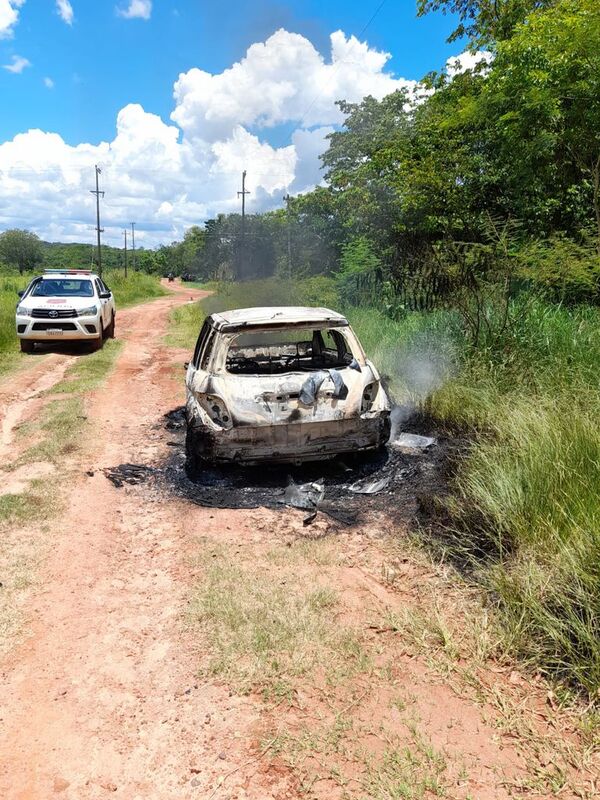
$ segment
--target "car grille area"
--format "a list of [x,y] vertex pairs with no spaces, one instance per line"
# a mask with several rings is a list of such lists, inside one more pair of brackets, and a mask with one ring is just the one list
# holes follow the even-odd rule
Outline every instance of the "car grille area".
[[77,326],[73,323],[65,322],[38,322],[33,324],[32,329],[34,331],[41,331],[54,330],[58,329],[66,331],[73,331],[77,330]]
[[77,313],[75,309],[59,309],[35,308],[31,311],[31,315],[33,318],[54,319],[73,318],[77,316]]

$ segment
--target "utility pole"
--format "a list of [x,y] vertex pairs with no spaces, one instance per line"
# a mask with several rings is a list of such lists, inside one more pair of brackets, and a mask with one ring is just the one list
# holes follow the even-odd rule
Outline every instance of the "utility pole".
[[101,169],[95,164],[95,183],[96,187],[95,190],[90,190],[91,193],[96,195],[97,227],[96,225],[97,237],[97,251],[98,273],[101,278],[102,274],[101,245],[101,234],[104,230],[100,225],[100,208],[99,199],[101,194],[104,198],[104,191],[99,191],[99,174],[101,174]]
[[291,235],[291,208],[290,203],[291,199],[289,192],[282,198],[286,202],[287,210],[287,257],[288,279],[291,279],[292,271],[292,258]]
[[132,251],[133,269],[135,272],[136,268],[135,244],[135,222],[131,222],[132,240]]
[[124,236],[124,272],[126,278],[127,276],[128,263],[127,260],[127,233],[129,232],[125,228],[123,232]]
[[241,195],[242,201],[241,237],[241,246],[240,273],[241,273],[240,277],[244,278],[245,266],[245,196],[251,193],[245,188],[246,174],[246,170],[244,170],[242,174],[242,190],[237,192],[238,199]]

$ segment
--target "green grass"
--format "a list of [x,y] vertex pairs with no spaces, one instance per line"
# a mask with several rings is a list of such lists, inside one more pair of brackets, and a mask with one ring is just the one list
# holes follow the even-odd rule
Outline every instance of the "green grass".
[[79,394],[91,391],[99,386],[112,368],[122,347],[121,340],[105,340],[102,349],[78,359],[72,367],[67,371],[64,379],[52,387],[50,394],[73,393]]
[[[447,427],[468,432],[473,442],[469,456],[458,471],[451,509],[453,521],[444,546],[454,555],[471,564],[473,576],[489,590],[505,649],[548,676],[597,698],[600,690],[600,408],[600,309],[589,307],[566,308],[529,298],[519,301],[513,326],[499,341],[470,350],[462,334],[458,317],[450,312],[411,314],[396,322],[374,309],[354,308],[346,311],[369,356],[388,378],[396,399],[411,400]],[[174,335],[180,345],[192,347],[205,312],[240,306],[302,302],[338,307],[329,279],[312,279],[312,285],[267,281],[225,286],[218,295],[175,312]]]
[[445,423],[475,430],[476,444],[458,477],[457,535],[452,547],[471,560],[479,577],[496,600],[507,649],[526,659],[533,667],[568,684],[575,684],[597,698],[600,683],[600,433],[597,420],[600,413],[600,312],[590,308],[568,310],[535,302],[524,305],[518,323],[495,350],[480,350],[465,356],[459,373],[431,396],[427,408]]
[[103,279],[114,293],[117,309],[141,303],[165,295],[169,292],[162,287],[159,277],[141,272],[129,271],[126,278],[123,270],[104,270]]
[[26,275],[22,277],[14,273],[0,274],[0,376],[17,366],[21,359],[18,342],[15,332],[15,310],[18,299],[17,292],[25,288],[30,280]]
[[170,320],[169,331],[166,337],[167,344],[174,347],[193,349],[201,327],[206,315],[202,301],[176,306],[171,313]]

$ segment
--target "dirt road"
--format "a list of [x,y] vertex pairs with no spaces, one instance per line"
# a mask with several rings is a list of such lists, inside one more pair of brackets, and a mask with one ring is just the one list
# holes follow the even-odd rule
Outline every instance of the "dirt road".
[[[183,363],[187,354],[163,343],[170,309],[202,293],[177,285],[170,296],[119,313],[118,334],[125,344],[105,385],[86,398],[89,443],[69,460],[65,511],[49,524],[50,552],[39,570],[40,580],[27,601],[26,636],[4,658],[0,691],[0,796],[5,800],[47,800],[55,796],[78,800],[111,797],[162,800],[246,798],[257,800],[306,796],[289,761],[261,745],[265,732],[289,719],[293,725],[308,715],[323,722],[323,703],[308,691],[287,706],[279,701],[266,707],[260,697],[233,692],[226,681],[198,673],[207,646],[185,622],[191,584],[203,574],[194,561],[199,541],[227,546],[249,559],[264,558],[275,581],[282,574],[272,556],[273,548],[290,549],[296,535],[295,515],[203,509],[137,488],[113,488],[100,469],[124,462],[157,463],[170,451],[161,416],[183,401]],[[454,797],[507,798],[506,784],[528,773],[525,754],[511,731],[499,732],[491,705],[476,702],[397,637],[390,642],[385,675],[412,698],[410,702],[428,739],[461,767],[452,768]],[[343,617],[369,629],[365,613],[413,608],[432,573],[410,561],[400,566],[400,590],[381,580],[382,552],[375,528],[339,534],[326,546],[344,556],[332,560],[326,575],[339,592]],[[5,455],[12,450],[15,426],[34,412],[45,391],[62,377],[73,357],[54,353],[0,387],[4,410],[0,445]],[[366,685],[342,710],[357,709],[357,719],[393,723],[400,704],[384,696],[384,667],[377,666],[378,684]],[[502,684],[532,699],[534,713],[546,707],[542,688],[532,688],[499,669]],[[343,797],[340,784],[329,775],[311,783],[310,798]],[[380,654],[391,627],[367,632]],[[308,561],[299,568],[309,582],[326,568]],[[350,797],[388,797],[375,783]],[[336,755],[320,753],[320,766],[345,757],[339,747]],[[438,793],[425,783],[420,793],[396,796],[425,797]],[[381,755],[381,741],[365,736],[363,742]]]

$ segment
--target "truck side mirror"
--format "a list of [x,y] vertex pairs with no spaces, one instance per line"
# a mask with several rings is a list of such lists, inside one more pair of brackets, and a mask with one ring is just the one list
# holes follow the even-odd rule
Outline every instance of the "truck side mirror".
[[25,292],[25,290],[16,291],[19,298],[22,298],[24,296]]

